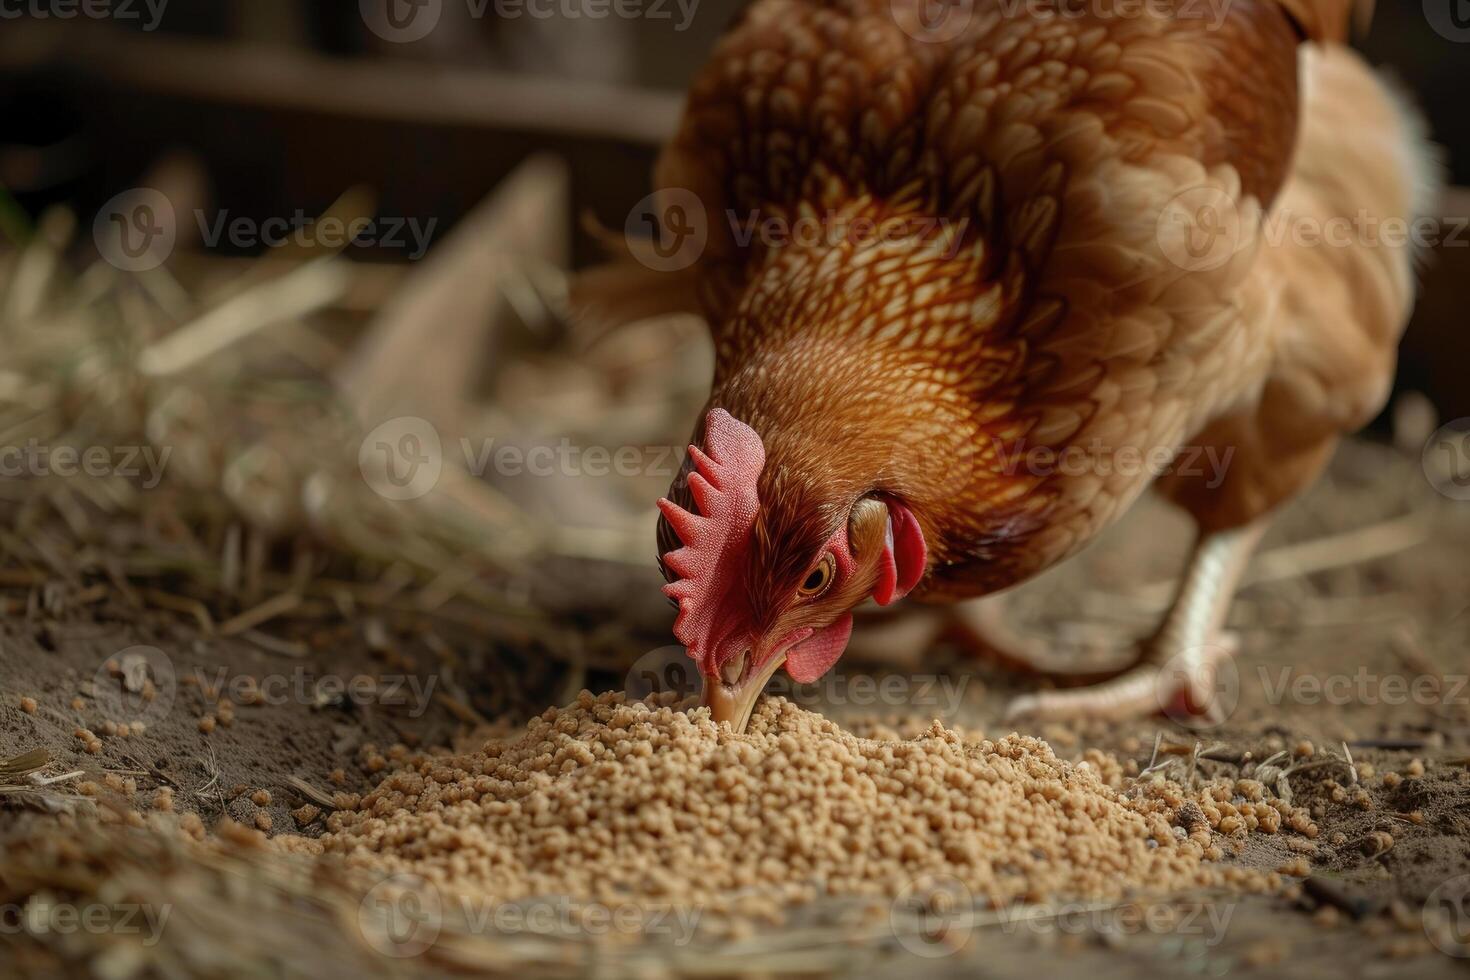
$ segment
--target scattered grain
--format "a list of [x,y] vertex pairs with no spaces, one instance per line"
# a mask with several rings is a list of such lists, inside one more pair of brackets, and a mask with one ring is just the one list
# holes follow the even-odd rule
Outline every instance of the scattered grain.
[[[1226,871],[1203,863],[1200,837],[1176,837],[1172,818],[1183,811],[1159,799],[1125,797],[1103,783],[1095,767],[1064,763],[1040,740],[1014,735],[994,741],[969,738],[934,723],[915,739],[862,739],[780,698],[762,700],[745,736],[714,725],[704,709],[677,710],[670,700],[631,703],[618,693],[596,697],[585,691],[571,707],[547,710],[517,736],[490,742],[476,753],[415,759],[360,800],[340,792],[320,847],[360,866],[419,874],[439,884],[499,901],[534,894],[564,894],[605,902],[635,898],[768,911],[824,895],[891,896],[924,874],[954,874],[979,898],[1000,903],[1056,896],[1104,898],[1219,882]],[[1188,814],[1192,830],[1200,826],[1198,806]]]

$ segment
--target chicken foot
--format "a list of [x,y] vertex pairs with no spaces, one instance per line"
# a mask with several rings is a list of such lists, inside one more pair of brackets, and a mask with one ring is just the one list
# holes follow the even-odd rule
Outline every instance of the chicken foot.
[[1202,533],[1195,545],[1174,600],[1155,634],[1140,646],[1141,655],[1133,666],[1107,682],[1075,690],[1039,692],[1015,698],[1007,712],[1007,720],[1075,717],[1128,718],[1162,711],[1179,721],[1196,715],[1217,723],[1234,704],[1222,704],[1220,687],[1229,683],[1219,670],[1235,654],[1236,638],[1222,629],[1238,584],[1265,529],[1264,519],[1227,531]]

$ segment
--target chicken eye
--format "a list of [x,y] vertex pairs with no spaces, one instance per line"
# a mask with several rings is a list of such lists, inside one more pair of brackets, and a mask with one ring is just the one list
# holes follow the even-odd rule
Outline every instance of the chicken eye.
[[797,591],[804,598],[811,598],[821,594],[828,588],[835,576],[835,561],[831,553],[827,553],[809,575]]

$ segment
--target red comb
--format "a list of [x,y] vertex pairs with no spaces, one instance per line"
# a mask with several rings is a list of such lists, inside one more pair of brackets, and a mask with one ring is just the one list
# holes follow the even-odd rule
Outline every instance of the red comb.
[[754,430],[717,407],[706,416],[704,450],[692,445],[688,449],[695,468],[689,473],[688,484],[699,514],[692,513],[667,498],[658,500],[659,509],[678,536],[682,546],[663,555],[664,565],[679,578],[664,586],[663,593],[678,604],[679,612],[672,631],[700,667],[707,667],[713,630],[731,600],[730,587],[740,576],[721,572],[737,564],[744,556],[759,507],[757,482],[766,460],[762,440]]

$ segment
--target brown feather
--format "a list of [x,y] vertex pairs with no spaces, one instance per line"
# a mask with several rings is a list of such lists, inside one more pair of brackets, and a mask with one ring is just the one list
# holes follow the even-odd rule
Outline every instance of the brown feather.
[[[1233,0],[1216,24],[1187,13],[1198,5],[1146,6],[1136,16],[1020,16],[1000,0],[978,0],[955,36],[934,39],[904,31],[925,0],[757,0],[727,36],[691,88],[685,119],[657,167],[661,187],[694,193],[712,219],[706,250],[695,268],[717,352],[711,403],[758,431],[768,454],[746,587],[776,617],[823,543],[868,500],[892,495],[912,509],[930,548],[929,598],[956,598],[1004,588],[1077,551],[1146,489],[1154,474],[1114,465],[1122,453],[1175,452],[1192,437],[1241,431],[1224,420],[1292,412],[1291,427],[1327,438],[1357,423],[1381,391],[1412,287],[1408,256],[1391,250],[1311,250],[1270,240],[1268,221],[1286,206],[1319,221],[1364,207],[1381,219],[1411,214],[1418,139],[1356,56],[1329,45],[1330,73],[1299,42],[1345,37],[1351,0]],[[1237,516],[1252,509],[1241,502],[1284,499],[1312,476],[1305,462],[1264,496],[1249,479],[1190,509]],[[1203,224],[1210,215],[1230,225],[1220,260],[1201,264],[1180,247],[1221,229]],[[1313,313],[1311,295],[1358,276],[1361,304]],[[1299,148],[1297,135],[1358,104],[1372,107],[1363,126],[1342,125]],[[1345,392],[1339,404],[1302,384],[1318,366]],[[1035,453],[1078,454],[1080,473],[1037,466]],[[767,222],[789,230],[807,221],[818,236],[772,240],[757,232]],[[1240,471],[1270,471],[1272,445],[1240,436],[1241,450],[1266,454]],[[858,224],[905,232],[873,244],[848,234]],[[830,596],[799,615],[836,615],[846,594]],[[1376,186],[1332,170],[1337,161],[1375,174]],[[1281,449],[1286,459],[1317,459],[1315,445]],[[1287,362],[1305,349],[1319,359],[1301,367]],[[1296,385],[1297,397],[1279,398],[1277,384]],[[1283,339],[1310,338],[1286,352]]]
[[1296,23],[1307,38],[1316,41],[1346,41],[1352,28],[1365,32],[1372,17],[1374,0],[1276,0]]

